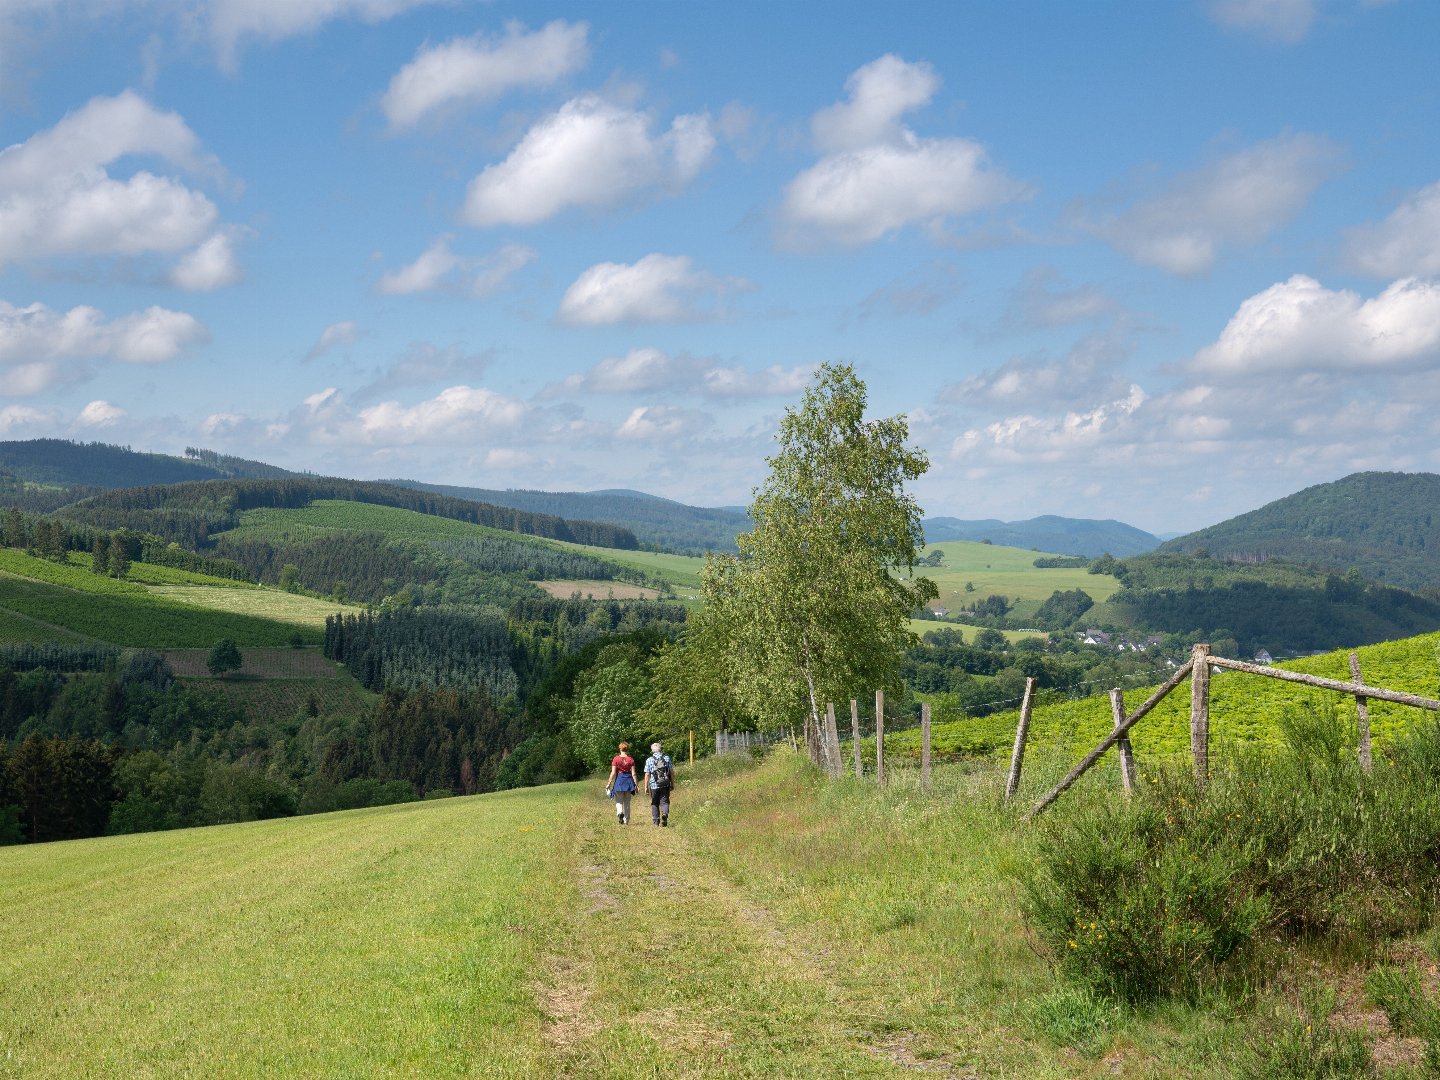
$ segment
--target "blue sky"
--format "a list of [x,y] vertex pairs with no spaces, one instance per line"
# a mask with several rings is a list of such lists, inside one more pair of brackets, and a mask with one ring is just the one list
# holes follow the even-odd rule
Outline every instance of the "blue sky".
[[1123,520],[1154,531],[1188,531],[1359,469],[1440,471],[1440,6],[1423,0],[1176,0],[1164,3],[699,3],[515,4],[425,0],[0,0],[0,438],[70,437],[175,453],[191,445],[344,476],[563,490],[633,487],[699,505],[742,504],[762,478],[778,417],[823,361],[854,363],[879,414],[904,413],[933,467],[914,488],[928,515],[1016,519],[1047,513]]

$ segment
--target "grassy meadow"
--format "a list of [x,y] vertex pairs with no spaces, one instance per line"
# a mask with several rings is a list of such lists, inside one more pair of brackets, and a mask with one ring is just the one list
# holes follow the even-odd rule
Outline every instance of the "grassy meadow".
[[[897,769],[883,791],[868,780],[823,781],[799,756],[783,748],[763,762],[739,756],[682,768],[670,829],[616,825],[598,781],[286,820],[0,850],[0,973],[8,1007],[0,1031],[0,1076],[580,1076],[601,1078],[826,1077],[1238,1077],[1295,1075],[1252,1070],[1276,1015],[1289,1014],[1289,982],[1246,998],[1124,1007],[1066,986],[1039,953],[1019,908],[1015,874],[1031,860],[1036,831],[998,805],[1003,772],[985,761],[941,766],[927,795],[911,769]],[[1342,986],[1336,1009],[1375,1010],[1342,957],[1300,954],[1296,968]],[[1382,1034],[1373,1049],[1391,1072],[1324,1074],[1415,1076],[1416,1048]]]
[[935,581],[940,593],[936,604],[953,612],[965,609],[970,604],[989,595],[1004,595],[1015,605],[1015,616],[1021,618],[1033,613],[1054,591],[1084,590],[1100,605],[1120,588],[1120,582],[1108,575],[1091,574],[1085,568],[1037,568],[1033,561],[1042,556],[1041,552],[966,541],[950,541],[929,545],[923,551],[924,555],[937,550],[945,553],[942,566],[917,568],[917,573]]

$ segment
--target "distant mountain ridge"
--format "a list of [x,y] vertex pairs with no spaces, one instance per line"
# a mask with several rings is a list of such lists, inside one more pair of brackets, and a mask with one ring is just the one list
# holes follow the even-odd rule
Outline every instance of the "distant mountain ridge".
[[1149,533],[1116,520],[1075,519],[1052,515],[1043,515],[1026,521],[1006,522],[994,519],[965,520],[949,517],[928,518],[921,522],[927,542],[958,540],[977,542],[990,541],[994,544],[1066,555],[1096,557],[1106,554],[1122,557],[1148,552],[1160,546],[1161,540]]
[[630,530],[642,546],[696,556],[709,551],[735,551],[735,536],[751,528],[749,517],[742,509],[696,507],[631,489],[613,489],[591,492],[555,492],[519,489],[497,490],[433,484],[407,479],[393,479],[384,482],[424,491],[570,519],[580,519],[621,526]]
[[1333,482],[1313,486],[1226,521],[1166,542],[1160,550],[1193,553],[1204,550],[1212,557],[1240,561],[1280,560],[1310,564],[1341,573],[1352,568],[1369,578],[1412,589],[1440,590],[1440,475],[1429,473],[1366,472],[1353,474]]
[[0,441],[0,470],[34,484],[107,489],[148,486],[214,479],[255,479],[293,477],[304,475],[256,461],[222,455],[213,451],[188,448],[185,457],[133,450],[129,447],[97,442],[83,443],[51,438],[17,441]]

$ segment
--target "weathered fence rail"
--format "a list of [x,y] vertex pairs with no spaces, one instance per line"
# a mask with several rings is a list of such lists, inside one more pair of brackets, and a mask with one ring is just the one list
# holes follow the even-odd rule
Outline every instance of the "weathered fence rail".
[[[1126,717],[1119,689],[1110,691],[1115,725],[1112,731],[1036,804],[1027,817],[1032,819],[1051,805],[1113,746],[1118,746],[1126,791],[1134,790],[1134,766],[1127,737],[1131,728],[1188,677],[1191,683],[1190,725],[1192,758],[1197,784],[1203,787],[1209,779],[1209,689],[1211,668],[1227,670],[1333,691],[1355,697],[1357,703],[1358,757],[1361,767],[1368,772],[1372,765],[1367,700],[1384,700],[1440,713],[1440,701],[1409,693],[1365,685],[1361,679],[1357,654],[1350,654],[1351,682],[1332,679],[1210,655],[1208,644],[1194,645],[1191,661],[1179,669],[1140,706]],[[1023,752],[1023,731],[1027,720],[1024,716],[1017,730],[1016,761]],[[1012,775],[1018,782],[1018,766],[1012,764]]]

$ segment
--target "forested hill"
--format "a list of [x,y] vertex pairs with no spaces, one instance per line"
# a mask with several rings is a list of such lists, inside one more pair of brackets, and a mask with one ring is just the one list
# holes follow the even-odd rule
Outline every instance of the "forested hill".
[[135,451],[127,447],[97,442],[83,443],[47,438],[21,441],[0,441],[0,470],[27,482],[52,487],[114,489],[226,478],[273,478],[299,475],[265,463],[227,456],[208,450],[188,448],[185,457]]
[[1365,577],[1412,589],[1440,590],[1440,475],[1425,473],[1369,472],[1353,474],[1335,482],[1313,486],[1211,527],[1166,542],[1161,551],[1196,553],[1204,550],[1213,558],[1258,562],[1272,560],[1306,563],[1341,572],[1353,568]]
[[406,487],[538,513],[619,525],[631,531],[643,547],[697,556],[708,551],[734,551],[736,535],[752,527],[746,512],[733,508],[710,508],[696,507],[636,491],[556,492],[529,490],[492,490],[430,484],[412,480],[399,479],[386,482]]
[[104,492],[62,509],[63,516],[104,530],[125,529],[157,536],[194,550],[206,544],[213,534],[237,527],[241,511],[261,508],[296,509],[318,500],[341,500],[393,507],[518,533],[609,548],[634,549],[639,545],[633,533],[616,525],[587,521],[569,521],[552,515],[527,512],[384,483],[317,477],[263,480],[215,480],[131,488]]
[[1122,557],[1144,553],[1157,547],[1161,540],[1147,532],[1115,520],[1074,519],[1052,515],[1045,515],[1014,523],[995,520],[963,520],[950,517],[926,518],[922,524],[927,543],[957,540],[979,542],[1067,555],[1095,557],[1105,554]]

